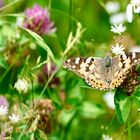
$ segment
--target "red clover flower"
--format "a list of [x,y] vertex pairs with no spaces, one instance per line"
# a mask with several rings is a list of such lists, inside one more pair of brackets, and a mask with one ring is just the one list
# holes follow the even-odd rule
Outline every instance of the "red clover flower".
[[25,11],[25,18],[23,22],[24,27],[29,29],[39,34],[40,35],[42,35],[47,34],[51,32],[55,32],[56,30],[56,28],[54,26],[54,22],[50,21],[50,14],[48,10],[49,9],[44,8],[46,9],[44,9],[37,4],[36,4],[32,7],[34,8],[30,8]]

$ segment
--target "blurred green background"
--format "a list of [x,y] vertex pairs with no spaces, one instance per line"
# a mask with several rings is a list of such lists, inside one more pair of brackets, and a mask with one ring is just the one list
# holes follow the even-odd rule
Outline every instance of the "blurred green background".
[[[123,44],[126,48],[126,50],[130,50],[134,47],[139,46],[140,42],[140,23],[139,14],[135,15],[134,19],[132,23],[128,23],[125,16],[123,22],[127,29],[122,37],[116,36],[110,31],[112,23],[111,22],[111,17],[119,13],[125,13],[129,0],[123,0],[111,1],[119,3],[119,8],[117,12],[113,13],[109,13],[106,7],[107,0],[33,0],[19,0],[14,2],[11,0],[2,1],[6,7],[0,10],[0,48],[1,52],[0,57],[1,65],[3,64],[7,69],[0,67],[0,94],[5,95],[10,103],[10,107],[16,103],[19,104],[24,103],[29,107],[33,100],[31,92],[33,92],[34,99],[38,99],[45,85],[40,85],[37,81],[37,75],[42,71],[42,67],[30,75],[36,75],[32,76],[31,80],[34,84],[34,89],[29,91],[26,95],[21,95],[13,88],[18,76],[24,68],[29,72],[32,67],[36,64],[36,60],[40,55],[42,62],[46,60],[48,56],[42,48],[38,47],[40,44],[35,43],[33,39],[29,34],[22,30],[20,32],[20,36],[17,40],[16,23],[17,17],[13,15],[23,13],[25,9],[33,7],[35,3],[39,4],[42,8],[48,7],[51,19],[54,23],[57,29],[55,33],[48,35],[42,36],[48,46],[54,55],[56,62],[52,62],[59,68],[59,62],[66,47],[67,40],[70,32],[76,33],[77,26],[77,22],[80,22],[82,26],[85,30],[81,38],[79,43],[70,50],[67,55],[62,61],[63,61],[67,58],[82,56],[88,57],[89,56],[104,57],[109,51],[110,53],[111,46],[118,42]],[[49,84],[41,98],[47,98],[52,100],[55,107],[55,111],[52,117],[49,121],[51,122],[51,131],[47,134],[44,132],[48,139],[53,140],[98,140],[103,139],[103,134],[111,136],[113,140],[119,139],[120,140],[127,140],[127,124],[121,124],[118,120],[114,107],[110,108],[106,102],[105,95],[108,94],[104,91],[101,91],[88,87],[83,80],[71,72],[66,70],[62,67],[60,67],[54,77],[59,79],[59,82],[53,87]],[[21,55],[26,50],[29,52],[30,56],[27,69],[25,65],[26,57],[22,60],[20,65],[9,65],[12,63],[5,60],[4,56],[3,47],[6,51],[11,49],[11,62],[18,53]],[[140,135],[140,124],[136,123],[132,128],[132,136],[133,140],[137,140]],[[132,125],[138,118],[138,112],[135,105],[131,113],[132,121]],[[12,47],[11,39],[15,39],[16,41],[13,46],[19,48],[15,50],[9,47]],[[38,137],[38,132],[35,132],[35,140],[42,139]],[[21,139],[25,140],[30,138],[30,133],[27,138],[23,135]],[[12,135],[16,139],[18,132]],[[114,98],[107,98],[108,102]],[[108,91],[113,95],[115,94],[111,91]],[[31,47],[35,45],[35,50]],[[12,53],[16,51],[16,54]],[[119,17],[117,17],[118,21]],[[112,139],[104,139],[108,140]]]

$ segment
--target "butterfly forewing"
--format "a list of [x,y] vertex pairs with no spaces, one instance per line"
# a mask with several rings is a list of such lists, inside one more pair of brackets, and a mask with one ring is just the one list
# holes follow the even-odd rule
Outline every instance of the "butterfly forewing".
[[64,67],[69,69],[69,70],[73,71],[81,77],[85,79],[86,83],[92,87],[100,89],[104,89],[108,88],[108,83],[107,83],[102,79],[104,79],[103,76],[105,75],[100,73],[103,72],[104,72],[102,67],[103,65],[103,60],[102,58],[94,57],[83,58],[77,57],[78,58],[73,58],[69,59],[64,62]]
[[[79,76],[83,78],[87,77],[89,72],[90,72],[94,69],[96,68],[98,63],[102,62],[102,59],[101,58],[87,57],[89,58],[77,57],[76,58],[72,58],[65,61],[64,63],[64,67],[74,72]],[[95,60],[96,58],[96,62]]]
[[78,58],[73,58],[69,59],[64,62],[64,67],[74,72],[79,76],[83,78],[85,78],[83,77],[87,74],[86,69],[87,65],[85,63],[85,58],[77,57]]

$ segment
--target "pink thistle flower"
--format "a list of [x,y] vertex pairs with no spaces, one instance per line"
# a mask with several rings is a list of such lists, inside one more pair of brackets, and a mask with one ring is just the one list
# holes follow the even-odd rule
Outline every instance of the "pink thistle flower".
[[44,9],[39,6],[39,5],[36,4],[32,7],[34,8],[27,9],[25,12],[25,16],[24,23],[23,23],[25,28],[27,28],[39,34],[39,35],[43,35],[51,32],[55,32],[56,30],[56,28],[54,26],[54,22],[50,21],[50,14],[47,9]]

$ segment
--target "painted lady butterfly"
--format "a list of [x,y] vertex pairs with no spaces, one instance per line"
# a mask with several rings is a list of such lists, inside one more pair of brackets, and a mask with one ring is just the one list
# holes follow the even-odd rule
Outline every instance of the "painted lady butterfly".
[[108,90],[113,89],[121,85],[121,84],[124,80],[131,69],[135,66],[140,63],[140,53],[138,52],[131,52],[131,53],[119,55],[112,58],[107,55],[103,60],[103,58],[95,57],[82,58],[82,57],[73,58],[69,59],[64,62],[64,67],[74,72],[79,76],[85,79],[86,83],[92,87],[102,90]]

